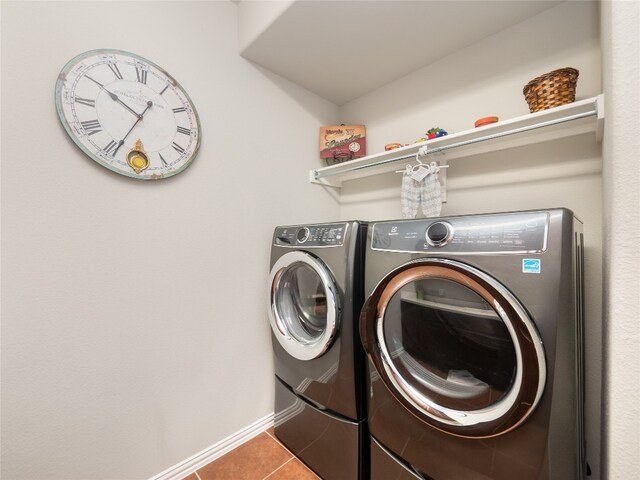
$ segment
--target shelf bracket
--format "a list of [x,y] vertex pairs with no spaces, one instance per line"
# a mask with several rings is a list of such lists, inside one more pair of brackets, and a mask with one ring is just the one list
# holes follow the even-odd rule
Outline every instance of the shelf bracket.
[[330,182],[327,178],[321,178],[317,170],[310,170],[309,175],[309,182],[313,184],[331,188],[340,189],[341,187],[341,183]]

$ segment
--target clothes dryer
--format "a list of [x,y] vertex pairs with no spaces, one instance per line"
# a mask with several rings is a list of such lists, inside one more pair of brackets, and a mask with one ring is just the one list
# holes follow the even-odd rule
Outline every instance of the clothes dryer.
[[269,317],[271,326],[275,368],[275,436],[324,480],[356,480],[368,477],[368,438],[366,434],[364,389],[365,383],[365,359],[358,333],[358,320],[363,300],[363,266],[366,225],[359,221],[277,227],[273,235],[269,281]]
[[585,472],[583,418],[582,225],[568,209],[381,222],[370,224],[365,267],[365,302],[360,321],[360,332],[369,361],[368,423],[371,436],[371,480],[408,479],[451,480],[556,480],[583,479]]

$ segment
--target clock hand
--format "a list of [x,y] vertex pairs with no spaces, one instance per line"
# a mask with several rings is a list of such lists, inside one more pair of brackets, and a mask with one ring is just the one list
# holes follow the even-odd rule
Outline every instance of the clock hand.
[[118,96],[114,93],[109,91],[104,85],[87,75],[85,75],[86,78],[90,80],[96,84],[106,92],[111,98],[113,100],[121,104],[133,114],[138,117],[138,113],[136,112],[130,107],[127,104],[120,100]]
[[140,114],[136,114],[137,118],[137,119],[128,131],[124,136],[118,143],[113,153],[114,158],[119,148],[123,145],[125,140],[127,137],[139,122],[143,119],[144,115],[148,109],[152,106],[153,102],[151,101],[147,101],[147,106],[144,111]]

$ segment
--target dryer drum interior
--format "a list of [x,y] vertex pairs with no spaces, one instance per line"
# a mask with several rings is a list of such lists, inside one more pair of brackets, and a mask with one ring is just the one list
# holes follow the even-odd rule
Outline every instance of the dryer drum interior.
[[392,272],[381,282],[368,300],[361,319],[361,333],[365,347],[384,383],[397,400],[417,417],[433,427],[456,436],[482,438],[503,434],[518,426],[533,412],[541,397],[545,382],[546,372],[542,342],[533,322],[524,308],[512,294],[495,279],[474,267],[454,260],[432,259],[412,262]]

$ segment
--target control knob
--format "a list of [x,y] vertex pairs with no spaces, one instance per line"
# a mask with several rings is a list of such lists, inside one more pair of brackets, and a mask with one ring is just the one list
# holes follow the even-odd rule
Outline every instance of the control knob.
[[452,239],[453,235],[453,227],[447,222],[441,221],[432,223],[426,230],[425,238],[428,244],[435,247],[441,247],[447,244]]
[[305,227],[302,227],[297,231],[296,236],[298,243],[302,243],[306,242],[309,237],[310,233],[309,228]]

